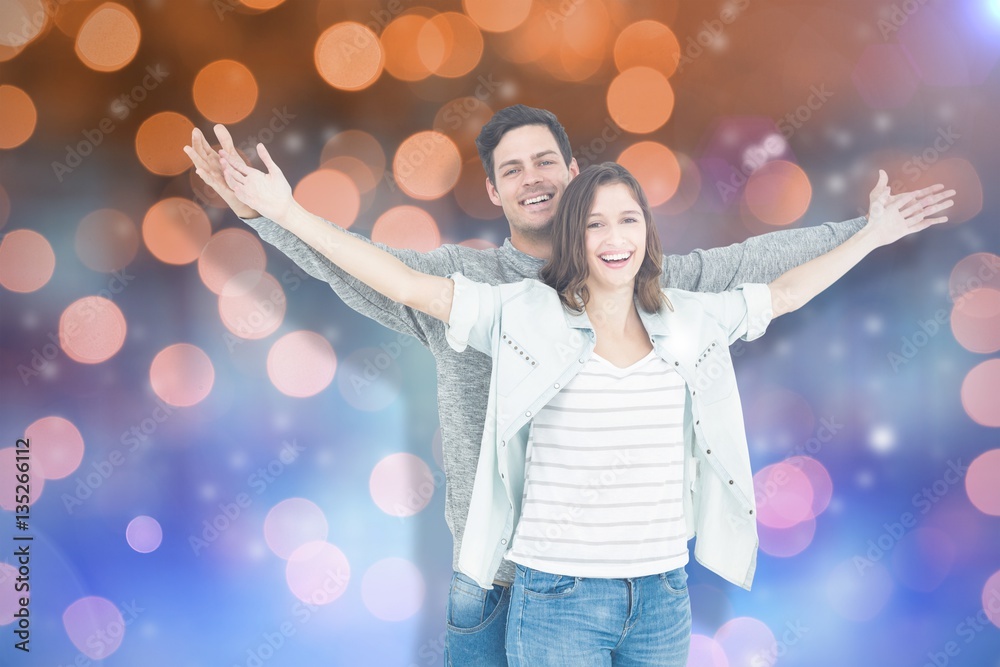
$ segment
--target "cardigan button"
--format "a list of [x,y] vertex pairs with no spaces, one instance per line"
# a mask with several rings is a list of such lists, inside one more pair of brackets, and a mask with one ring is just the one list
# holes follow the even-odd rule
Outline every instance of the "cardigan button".
[[559,383],[555,383],[554,386],[554,388],[558,389],[560,388],[560,384]]
[[504,544],[504,546],[507,542],[507,540],[505,539],[501,539],[501,544]]
[[675,361],[675,366],[678,366],[679,365],[679,361]]
[[711,449],[707,449],[706,452],[706,454],[711,454]]
[[526,411],[526,413],[525,413],[527,417],[530,417],[531,416],[531,412],[530,411]]
[[751,509],[749,512],[750,515],[753,515],[754,511]]
[[732,480],[729,480],[729,484],[732,485],[734,484],[734,480],[730,479]]
[[695,425],[699,425],[700,424],[700,420],[696,420]]

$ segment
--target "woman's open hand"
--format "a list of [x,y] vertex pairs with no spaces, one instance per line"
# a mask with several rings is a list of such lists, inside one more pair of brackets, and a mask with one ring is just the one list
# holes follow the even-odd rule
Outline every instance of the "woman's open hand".
[[870,205],[866,229],[872,234],[877,246],[890,244],[903,237],[948,220],[947,216],[936,216],[936,214],[954,205],[955,189],[944,190],[944,185],[936,184],[920,190],[894,195],[890,192],[887,173],[880,169],[878,182],[870,194]]
[[[185,146],[184,150],[192,161],[196,169],[196,174],[224,200],[237,215],[243,218],[254,218],[259,216],[258,212],[241,201],[232,190],[225,181],[219,155],[209,144],[200,130],[196,128],[192,130],[192,142],[190,146]],[[222,147],[235,151],[232,147],[232,140],[226,129],[221,124],[216,126],[216,134],[220,139]]]
[[244,204],[256,210],[264,216],[282,225],[293,204],[292,189],[282,172],[271,158],[264,144],[258,142],[257,151],[267,169],[267,174],[246,164],[238,154],[229,152],[224,149],[220,150],[223,175],[227,184]]

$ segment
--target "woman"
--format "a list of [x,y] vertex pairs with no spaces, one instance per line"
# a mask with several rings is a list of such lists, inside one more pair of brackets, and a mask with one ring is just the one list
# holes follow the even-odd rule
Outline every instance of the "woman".
[[[295,223],[310,215],[269,209],[274,201],[295,207],[287,182],[264,148],[258,147],[268,175],[236,162],[226,168],[226,179],[243,202],[271,218],[291,220],[289,229],[341,267],[390,298],[446,321],[450,344],[460,351],[468,344],[494,357],[489,408],[459,569],[487,589],[503,557],[517,564],[507,629],[507,654],[511,665],[685,665],[690,634],[690,610],[686,584],[687,541],[697,533],[695,558],[726,579],[749,589],[756,564],[757,540],[751,472],[739,401],[728,346],[739,336],[749,341],[761,335],[772,318],[797,309],[836,280],[873,249],[947,218],[928,219],[911,200],[888,197],[885,172],[879,174],[884,207],[860,233],[829,253],[788,272],[769,285],[747,284],[724,294],[699,294],[659,287],[659,242],[646,199],[636,180],[623,168],[610,162],[587,169],[567,186],[553,224],[553,257],[540,274],[542,281],[528,280],[494,287],[470,281],[459,273],[445,278],[417,273],[378,248],[346,235]],[[952,202],[925,210],[932,215]]]

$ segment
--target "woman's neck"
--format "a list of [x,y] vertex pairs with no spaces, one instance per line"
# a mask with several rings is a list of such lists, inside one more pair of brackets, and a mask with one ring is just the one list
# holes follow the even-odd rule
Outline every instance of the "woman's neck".
[[633,294],[634,286],[624,286],[619,288],[603,289],[588,285],[589,297],[586,308],[587,316],[596,330],[614,336],[627,334],[637,325],[642,326],[634,301]]

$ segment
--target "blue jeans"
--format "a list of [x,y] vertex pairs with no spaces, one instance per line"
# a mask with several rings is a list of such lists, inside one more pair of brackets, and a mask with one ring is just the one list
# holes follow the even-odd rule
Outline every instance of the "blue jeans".
[[444,654],[445,667],[506,667],[508,663],[505,648],[505,639],[511,587],[495,585],[489,590],[481,588],[466,575],[454,571],[450,587],[447,607],[446,640]]
[[629,667],[638,666],[686,667],[691,633],[691,615],[686,572],[683,567],[659,574],[627,579],[588,578],[554,575],[516,564],[516,578],[512,587],[506,644],[510,667],[572,665],[576,667],[607,666]]

